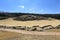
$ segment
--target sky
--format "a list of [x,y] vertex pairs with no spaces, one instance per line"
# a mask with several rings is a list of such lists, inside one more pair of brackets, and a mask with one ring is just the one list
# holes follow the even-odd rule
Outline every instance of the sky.
[[0,0],[0,11],[9,12],[18,12],[31,13],[60,13],[60,0]]

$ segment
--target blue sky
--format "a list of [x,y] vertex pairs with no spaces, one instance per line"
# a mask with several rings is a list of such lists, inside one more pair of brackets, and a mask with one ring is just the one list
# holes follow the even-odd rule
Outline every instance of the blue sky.
[[23,12],[36,13],[60,13],[60,0],[0,0],[0,11],[11,12]]

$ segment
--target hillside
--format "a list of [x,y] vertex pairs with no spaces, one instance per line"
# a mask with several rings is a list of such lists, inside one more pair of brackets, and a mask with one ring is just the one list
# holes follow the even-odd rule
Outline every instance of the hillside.
[[24,21],[35,20],[48,20],[49,18],[56,19],[60,19],[60,14],[42,14],[30,13],[16,13],[4,12],[0,12],[0,20],[11,18],[14,18],[14,20]]

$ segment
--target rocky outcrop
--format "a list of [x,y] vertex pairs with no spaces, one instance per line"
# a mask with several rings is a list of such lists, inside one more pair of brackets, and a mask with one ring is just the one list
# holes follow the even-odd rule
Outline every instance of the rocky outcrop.
[[36,19],[36,16],[30,15],[23,15],[18,17],[17,17],[13,20],[22,21],[34,20]]
[[40,16],[30,15],[22,15],[20,16],[15,18],[14,20],[21,21],[26,21],[37,20],[47,20],[48,18]]
[[24,26],[9,26],[3,25],[5,26],[1,25],[0,24],[0,28],[11,29],[23,30],[28,31],[44,31],[52,29],[60,29],[60,25],[59,25],[55,27],[51,26],[53,25],[48,25],[40,27],[39,25],[34,26],[30,27]]
[[60,25],[58,25],[54,28],[56,29],[60,29]]
[[47,25],[40,28],[44,29],[42,30],[47,30],[55,28],[51,25]]

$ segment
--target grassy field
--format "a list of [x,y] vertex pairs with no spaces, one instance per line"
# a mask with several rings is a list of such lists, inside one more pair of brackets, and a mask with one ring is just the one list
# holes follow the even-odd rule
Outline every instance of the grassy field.
[[[17,33],[13,32],[9,32],[3,31],[0,30],[0,40],[60,40],[60,36],[54,35],[29,35]],[[15,26],[19,26],[17,25],[21,26],[25,26],[29,27],[27,26],[31,27],[35,25],[39,25],[41,27],[47,25],[51,25],[55,27],[56,26],[60,24],[60,20],[52,19],[54,20],[41,20],[29,21],[16,21],[11,19],[13,18],[8,18],[10,19],[0,20],[0,25]],[[60,32],[60,29],[54,29],[50,30],[46,30],[46,31],[53,32]]]
[[54,35],[29,35],[16,33],[12,32],[0,31],[0,40],[60,40],[60,36]]
[[10,19],[0,20],[0,25],[5,25],[10,26],[8,25],[13,26],[19,26],[17,25],[22,26],[27,26],[31,27],[37,25],[39,25],[41,27],[47,25],[51,25],[55,27],[56,26],[60,24],[60,20],[53,19],[51,20],[41,20],[29,21],[16,21],[11,19],[13,18],[8,18]]
[[16,33],[11,32],[1,31],[0,29],[0,40],[5,40],[16,36],[18,34]]
[[[10,19],[0,20],[0,25],[13,26],[25,26],[30,27],[38,25],[41,27],[48,25],[52,25],[53,27],[57,27],[55,26],[60,25],[60,20],[55,19],[49,20],[40,20],[28,21],[17,21],[12,19],[14,18],[8,18]],[[47,31],[52,32],[60,32],[60,29],[53,29],[49,30],[45,30]]]
[[51,30],[46,30],[46,32],[60,32],[60,29],[49,29]]

